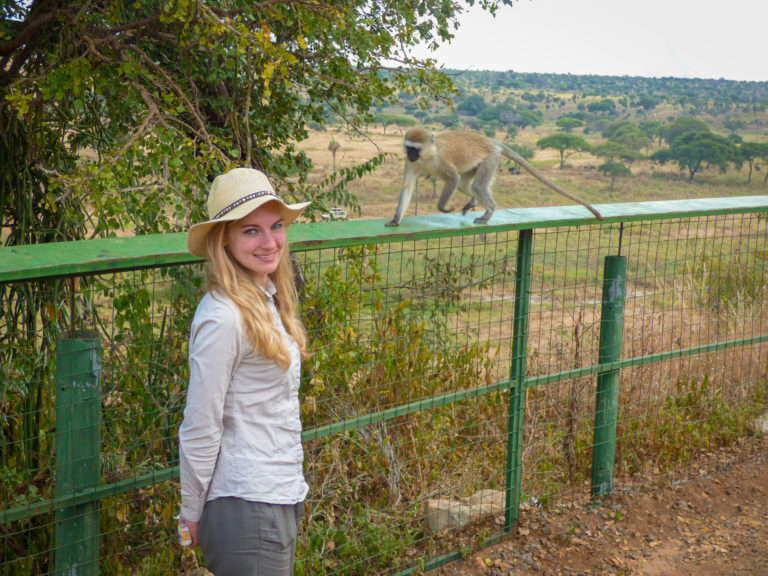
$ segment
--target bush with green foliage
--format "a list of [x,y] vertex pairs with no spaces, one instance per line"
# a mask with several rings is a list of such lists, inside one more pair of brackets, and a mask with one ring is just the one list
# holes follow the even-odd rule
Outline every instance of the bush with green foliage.
[[477,93],[466,98],[459,103],[456,108],[456,111],[461,114],[471,116],[476,116],[486,109],[488,105],[487,104],[482,96]]
[[[405,281],[396,300],[381,290],[383,279],[378,267],[378,245],[342,249],[328,264],[304,264],[305,276],[313,278],[302,290],[302,311],[314,354],[306,369],[314,375],[303,384],[305,426],[312,422],[319,424],[360,416],[446,392],[476,387],[494,363],[494,354],[488,344],[474,343],[461,344],[446,336],[446,326],[466,305],[461,292],[476,276],[478,261],[423,255],[424,261],[407,263],[425,271],[422,277]],[[504,459],[505,447],[500,444],[480,453],[469,445],[458,444],[443,430],[459,428],[470,434],[476,420],[491,420],[503,404],[502,395],[493,395],[471,410],[456,405],[409,415],[409,427],[420,432],[404,443],[397,422],[384,422],[340,434],[307,447],[314,453],[306,472],[312,479],[313,510],[309,518],[310,537],[301,553],[307,557],[307,574],[360,573],[360,562],[376,562],[375,569],[392,571],[400,567],[404,554],[422,532],[420,478],[440,476],[438,470],[430,470],[420,450],[450,454],[472,464],[476,476],[492,473],[493,463]],[[398,460],[398,482],[389,482],[391,456]],[[334,462],[346,462],[360,472],[350,478]],[[351,482],[347,490],[340,492],[332,487]]]

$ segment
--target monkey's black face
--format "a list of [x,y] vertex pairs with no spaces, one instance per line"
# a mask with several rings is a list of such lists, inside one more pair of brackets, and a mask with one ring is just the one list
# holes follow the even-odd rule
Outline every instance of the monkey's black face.
[[412,146],[405,146],[407,157],[409,161],[414,162],[418,160],[420,155],[420,148]]

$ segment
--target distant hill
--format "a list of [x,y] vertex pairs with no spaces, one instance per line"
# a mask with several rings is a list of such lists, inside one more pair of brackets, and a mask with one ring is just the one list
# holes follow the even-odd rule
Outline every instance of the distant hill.
[[726,101],[731,103],[768,105],[768,82],[753,82],[725,80],[676,78],[672,77],[652,78],[633,76],[614,76],[535,73],[522,73],[511,71],[482,71],[446,69],[446,73],[452,76],[457,83],[464,81],[477,87],[481,86],[536,91],[540,90],[551,91],[578,92],[587,95],[619,96],[644,94],[674,96],[685,98],[702,98],[715,101]]

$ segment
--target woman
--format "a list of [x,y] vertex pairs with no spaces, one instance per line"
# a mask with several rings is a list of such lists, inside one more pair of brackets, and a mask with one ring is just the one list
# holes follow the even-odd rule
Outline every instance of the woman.
[[215,178],[208,197],[209,220],[191,227],[186,241],[190,254],[208,259],[208,289],[197,308],[190,331],[190,378],[183,420],[179,430],[181,494],[180,527],[188,527],[192,546],[201,545],[208,567],[216,576],[293,575],[297,528],[308,488],[302,473],[303,454],[299,407],[300,361],[305,355],[305,332],[295,313],[295,290],[285,230],[309,203],[287,205],[278,197],[266,176],[255,169],[237,168]]

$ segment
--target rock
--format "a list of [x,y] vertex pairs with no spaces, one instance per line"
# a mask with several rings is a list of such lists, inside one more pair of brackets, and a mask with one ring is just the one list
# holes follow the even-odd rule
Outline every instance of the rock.
[[503,491],[491,490],[481,490],[468,498],[460,500],[447,498],[431,499],[427,501],[425,517],[425,530],[427,534],[436,534],[445,530],[456,529],[480,518],[490,515],[495,515],[503,513],[505,504],[505,496]]
[[471,515],[470,507],[462,503],[457,500],[441,498],[442,499],[431,499],[427,501],[427,508],[425,516],[425,530],[427,534],[436,534],[445,530],[458,528],[468,523],[470,519]]
[[749,431],[755,435],[768,435],[768,411],[748,424]]
[[477,492],[467,499],[467,503],[471,510],[471,516],[475,517],[500,514],[504,512],[505,504],[505,492],[496,490],[486,489]]

